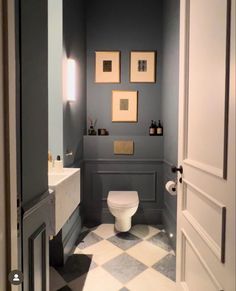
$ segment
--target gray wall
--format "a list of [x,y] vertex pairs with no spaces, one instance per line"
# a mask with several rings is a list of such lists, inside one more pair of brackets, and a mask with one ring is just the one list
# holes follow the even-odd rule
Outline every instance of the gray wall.
[[63,158],[63,99],[62,80],[63,76],[62,71],[63,45],[63,0],[49,0],[48,3],[48,88],[49,120],[48,124],[49,132],[49,150],[55,160],[58,154]]
[[[138,190],[140,198],[140,207],[134,218],[134,222],[145,223],[160,223],[163,204],[162,173],[163,143],[161,137],[152,138],[148,136],[148,132],[151,120],[161,119],[161,83],[162,61],[162,0],[150,0],[144,1],[140,0],[118,1],[100,0],[102,1],[88,1],[87,7],[87,116],[93,119],[97,119],[97,128],[107,128],[111,136],[107,137],[84,137],[85,180],[84,203],[85,216],[87,220],[97,222],[110,222],[114,219],[109,213],[107,206],[106,199],[109,190],[127,190],[134,189]],[[157,52],[157,82],[152,84],[145,84],[139,83],[133,84],[129,82],[129,62],[131,50],[153,50]],[[112,90],[137,90],[139,94],[138,101],[138,123],[111,123],[111,104]],[[98,84],[94,83],[95,75],[95,52],[103,50],[117,50],[121,52],[121,84]],[[133,156],[114,156],[113,151],[113,140],[124,139],[134,139],[135,147],[135,152]]]
[[64,152],[69,151],[73,152],[73,157],[64,157],[65,166],[73,165],[78,166],[81,159],[82,159],[83,147],[83,136],[86,132],[86,47],[85,14],[84,0],[63,0],[63,30],[64,52],[68,58],[72,58],[76,61],[77,81],[76,85],[77,89],[76,101],[70,102],[64,102],[63,115],[63,121],[64,143],[63,141]]
[[[97,127],[102,128],[106,127],[112,135],[144,135],[148,134],[148,129],[150,125],[151,119],[161,119],[161,93],[160,89],[161,79],[161,47],[162,27],[161,23],[162,9],[162,1],[158,0],[149,0],[145,1],[141,0],[118,1],[103,0],[99,1],[88,1],[87,6],[87,116],[98,120]],[[133,84],[129,83],[129,55],[131,50],[157,50],[157,83],[153,84]],[[121,84],[94,84],[94,75],[95,50],[117,50],[121,51]],[[138,123],[133,124],[129,123],[111,123],[111,98],[112,90],[139,90],[138,113]]]
[[48,145],[48,76],[47,55],[48,51],[47,12],[47,0],[38,1],[26,0],[21,2],[20,16],[21,26],[21,56],[20,54],[21,74],[21,150],[22,172],[22,197],[23,203],[27,203],[48,190],[48,165],[47,161]]
[[[64,100],[63,107],[63,143],[64,153],[72,151],[73,155],[68,157],[64,155],[64,166],[67,167],[71,166],[78,167],[82,167],[83,151],[83,136],[86,132],[86,49],[85,26],[85,8],[83,0],[63,0],[63,35],[64,57],[70,58],[76,61],[77,80],[76,85],[76,101],[70,102]],[[50,242],[50,249],[52,249],[51,264],[56,265],[64,263],[69,255],[72,251],[81,229],[82,219],[79,206],[78,206],[54,240]],[[53,251],[57,248],[57,252]]]
[[[163,3],[163,60],[162,83],[162,112],[164,127],[164,155],[163,178],[165,184],[169,180],[177,179],[171,172],[170,167],[172,164],[177,165],[178,136],[178,97],[179,49],[179,0],[165,0]],[[164,202],[163,221],[168,232],[172,232],[174,236],[172,239],[173,245],[175,245],[176,233],[176,211],[177,201],[176,196],[171,196],[165,189]]]

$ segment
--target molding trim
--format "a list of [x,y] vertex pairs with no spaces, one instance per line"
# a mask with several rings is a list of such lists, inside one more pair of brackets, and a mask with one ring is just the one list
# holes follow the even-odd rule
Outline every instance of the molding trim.
[[34,244],[37,239],[41,236],[42,258],[41,256],[42,262],[42,271],[41,269],[42,275],[42,290],[46,290],[47,286],[46,269],[47,268],[46,263],[47,259],[46,258],[46,225],[44,222],[29,238],[29,285],[29,289],[33,291],[35,291],[34,272],[35,274],[34,263],[34,259],[35,251]]
[[163,163],[163,159],[84,159],[83,162],[86,163],[101,163],[105,164],[114,163]]
[[208,234],[204,229],[190,213],[189,211],[185,210],[182,212],[185,218],[190,224],[198,234],[208,246],[210,249],[216,256],[220,261],[222,256],[221,253],[221,249],[215,242]]
[[228,141],[229,121],[229,108],[230,88],[230,60],[231,32],[231,9],[232,3],[231,5],[231,0],[227,0],[227,9],[226,38],[226,66],[225,71],[226,69],[225,80],[225,110],[224,131],[224,147],[223,168],[223,178],[226,179],[227,177],[228,155]]
[[164,163],[169,166],[170,166],[170,167],[174,165],[176,163],[173,163],[165,159],[163,159],[163,163]]
[[31,215],[40,208],[44,206],[43,205],[50,203],[52,203],[53,197],[52,192],[53,194],[53,191],[48,189],[46,192],[41,195],[40,194],[37,198],[30,202],[22,206],[23,212],[23,217],[24,219],[30,216]]
[[[185,179],[183,179],[184,184],[185,184],[183,192],[182,212],[185,218],[191,225],[198,234],[208,246],[212,252],[216,255],[219,260],[223,263],[225,262],[225,248],[226,226],[226,207],[222,204],[208,195],[208,194],[201,190]],[[220,245],[217,244],[208,233],[198,222],[191,214],[187,209],[186,207],[187,197],[187,189],[186,185],[190,186],[198,196],[201,196],[208,201],[213,205],[218,208],[221,212],[221,240]]]
[[224,290],[216,278],[212,273],[205,261],[199,252],[196,247],[187,234],[184,229],[181,229],[181,236],[183,251],[183,258],[182,256],[183,263],[182,261],[183,264],[181,268],[181,281],[184,281],[183,283],[185,283],[185,274],[186,268],[185,270],[186,262],[186,244],[188,243],[191,248],[195,254],[201,264],[205,270],[212,282],[214,284],[218,291],[224,291]]
[[223,170],[203,163],[201,163],[197,161],[190,159],[186,158],[188,159],[184,159],[183,162],[185,164],[193,167],[197,169],[205,172],[218,177],[223,178],[224,176]]

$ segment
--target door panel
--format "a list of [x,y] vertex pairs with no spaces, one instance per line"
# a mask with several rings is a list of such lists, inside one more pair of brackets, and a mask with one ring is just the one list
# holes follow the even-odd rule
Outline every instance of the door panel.
[[[188,114],[188,129],[186,135],[186,155],[184,158],[188,159],[199,168],[202,168],[208,171],[221,176],[223,175],[225,123],[225,103],[226,81],[226,58],[227,12],[227,0],[197,0],[191,0],[188,5],[187,15],[189,19],[188,62],[188,90],[187,95],[188,108],[186,113]],[[199,112],[201,116],[199,119]]]
[[177,282],[181,290],[195,291],[200,290],[235,291],[235,187],[235,45],[235,0],[181,0],[180,33],[180,80],[179,103],[179,165],[183,166],[182,182],[178,186],[177,275]]
[[185,283],[185,287],[187,290],[196,291],[202,290],[213,291],[220,291],[224,289],[222,287],[210,270],[207,265],[204,259],[198,251],[197,247],[194,244],[184,231],[182,231],[182,238],[183,248],[185,251],[183,259],[185,267],[182,275],[182,279]]
[[183,201],[182,212],[185,218],[198,233],[208,246],[213,253],[217,256],[219,260],[224,261],[225,247],[225,233],[226,213],[226,209],[223,205],[213,198],[194,186],[185,179],[183,179]]

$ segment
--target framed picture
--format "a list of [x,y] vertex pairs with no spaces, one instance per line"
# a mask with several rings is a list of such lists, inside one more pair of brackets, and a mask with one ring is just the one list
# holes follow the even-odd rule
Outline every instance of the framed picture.
[[112,91],[112,122],[137,122],[138,102],[138,92],[136,91]]
[[120,83],[120,52],[118,51],[99,51],[95,52],[95,83]]
[[154,51],[132,51],[130,55],[130,82],[139,83],[155,83],[156,81],[156,52]]

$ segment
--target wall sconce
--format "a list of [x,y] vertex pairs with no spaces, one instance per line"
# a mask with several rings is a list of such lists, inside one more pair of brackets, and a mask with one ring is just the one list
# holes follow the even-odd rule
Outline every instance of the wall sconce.
[[75,60],[71,59],[67,59],[66,72],[66,92],[65,90],[66,96],[66,100],[69,101],[76,101],[76,64]]

